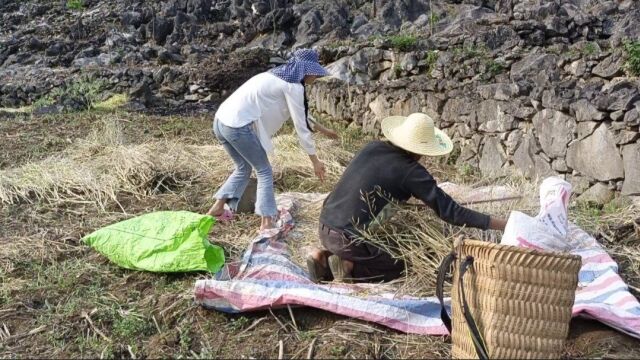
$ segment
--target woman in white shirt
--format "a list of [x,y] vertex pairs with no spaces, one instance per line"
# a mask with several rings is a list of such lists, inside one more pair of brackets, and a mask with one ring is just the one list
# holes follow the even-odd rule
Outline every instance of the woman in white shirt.
[[[255,212],[262,217],[261,230],[274,228],[274,218],[277,214],[274,192],[272,169],[267,155],[273,153],[273,145],[271,139],[287,119],[291,117],[301,145],[310,157],[316,175],[323,181],[325,170],[324,165],[317,157],[311,129],[308,119],[308,108],[304,85],[312,83],[316,78],[328,75],[327,71],[320,65],[317,52],[310,49],[302,49],[296,51],[291,59],[285,64],[251,78],[241,86],[227,99],[222,103],[215,115],[213,127],[215,134],[236,165],[234,171],[215,195],[216,201],[207,214],[224,221],[231,220],[234,214],[224,205],[226,204],[234,211],[248,184],[252,170],[256,169],[257,181]],[[330,130],[320,127],[321,131],[329,136],[336,136]]]

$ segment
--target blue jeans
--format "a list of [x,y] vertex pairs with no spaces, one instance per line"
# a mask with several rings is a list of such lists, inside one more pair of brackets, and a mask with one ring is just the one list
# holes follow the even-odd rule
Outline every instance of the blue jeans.
[[272,169],[267,156],[251,124],[238,128],[229,127],[219,122],[214,120],[213,129],[215,135],[234,162],[236,168],[215,195],[215,199],[228,199],[229,206],[235,211],[239,201],[248,184],[252,170],[256,169],[257,183],[257,189],[255,209],[255,213],[261,216],[277,216],[277,209],[275,200]]

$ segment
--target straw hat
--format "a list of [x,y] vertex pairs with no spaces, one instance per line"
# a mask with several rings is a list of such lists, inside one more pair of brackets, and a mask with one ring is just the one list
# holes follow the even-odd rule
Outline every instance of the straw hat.
[[447,154],[451,152],[453,148],[453,144],[450,138],[442,131],[434,126],[433,119],[424,113],[413,113],[407,117],[401,116],[393,116],[383,119],[381,126],[384,136],[395,145],[412,153],[431,156],[439,156]]

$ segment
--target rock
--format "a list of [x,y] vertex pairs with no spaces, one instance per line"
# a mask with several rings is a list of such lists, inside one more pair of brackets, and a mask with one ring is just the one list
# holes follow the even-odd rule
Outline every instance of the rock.
[[59,104],[54,104],[50,105],[44,106],[34,108],[32,112],[33,115],[37,116],[46,115],[50,115],[62,113],[64,110],[64,106]]
[[189,86],[189,91],[190,93],[194,93],[198,91],[200,88],[201,90],[201,86],[196,84],[193,84]]
[[554,171],[561,172],[566,172],[569,170],[567,166],[566,161],[563,159],[556,159],[551,162],[551,167]]
[[490,133],[510,131],[518,127],[514,117],[505,113],[504,108],[508,106],[508,103],[491,100],[487,100],[480,103],[479,109],[477,111],[477,120],[479,124],[479,130]]
[[213,0],[188,0],[186,10],[189,15],[193,16],[198,19],[203,20],[208,19],[211,14],[211,9],[213,4]]
[[184,100],[190,102],[195,102],[199,100],[199,95],[197,94],[189,94],[184,96]]
[[45,52],[45,55],[50,56],[56,56],[60,55],[65,51],[64,46],[64,44],[60,42],[57,42],[48,47]]
[[41,51],[47,48],[47,44],[36,37],[32,37],[30,40],[28,45],[31,50]]
[[210,94],[204,98],[200,100],[200,103],[212,103],[214,100],[214,95],[212,94]]
[[296,19],[291,8],[279,8],[275,9],[264,16],[260,18],[256,25],[256,30],[260,33],[264,33],[275,30],[273,28],[280,30],[289,28],[296,20]]
[[624,119],[624,123],[628,126],[635,126],[640,125],[640,102],[636,102],[633,108],[625,113]]
[[635,131],[624,130],[620,130],[622,131],[614,132],[614,136],[616,140],[616,144],[621,145],[628,144],[635,141],[640,138],[640,133],[639,133]]
[[534,160],[535,156],[535,144],[533,143],[536,139],[533,139],[531,135],[527,134],[528,135],[524,135],[520,145],[515,152],[512,158],[514,164],[526,177],[531,179],[536,177],[536,168]]
[[140,102],[146,106],[152,105],[155,99],[148,84],[144,82],[142,82],[132,88],[129,93],[129,96],[134,99],[138,99]]
[[549,84],[550,81],[555,81],[559,79],[559,75],[557,63],[558,61],[558,56],[550,54],[543,54],[531,53],[519,61],[513,64],[511,68],[510,76],[511,82],[517,82],[523,80],[533,80],[539,87],[543,87]]
[[591,135],[592,134],[599,123],[595,122],[581,122],[577,124],[577,140],[580,140],[585,138]]
[[485,99],[492,99],[506,101],[511,99],[519,94],[519,88],[517,84],[513,83],[497,83],[499,84],[480,85],[477,89],[479,94]]
[[552,168],[549,162],[540,156],[536,156],[535,158],[534,156],[534,161],[535,173],[537,177],[542,178],[550,176],[555,175],[555,173]]
[[616,51],[615,53],[601,61],[597,66],[593,68],[592,73],[595,75],[605,78],[610,79],[623,74],[624,57],[620,51]]
[[546,32],[548,36],[552,37],[557,36],[561,36],[567,34],[568,30],[566,23],[566,19],[558,16],[550,16],[544,19],[544,23]]
[[162,50],[158,55],[158,64],[175,64],[179,65],[184,64],[185,60],[181,55],[174,53],[172,53],[166,50]]
[[543,91],[542,102],[542,106],[546,108],[561,111],[568,111],[571,103],[572,103],[575,90],[573,91],[567,89],[563,89],[559,87]]
[[638,82],[625,78],[616,78],[604,86],[600,95],[596,97],[594,104],[599,110],[616,111],[621,110],[626,111],[631,109],[634,103],[640,99],[640,94]]
[[505,144],[508,156],[509,155],[513,155],[516,151],[517,147],[520,143],[523,136],[523,132],[520,130],[514,130],[507,135],[507,140],[506,138]]
[[349,66],[351,60],[350,57],[344,57],[324,67],[329,72],[330,76],[339,79],[344,82],[351,84],[355,83],[355,78],[351,72]]
[[572,192],[577,195],[579,195],[585,192],[590,186],[590,184],[587,178],[582,176],[576,175],[568,175],[567,174],[566,179],[572,186]]
[[594,179],[601,181],[607,181],[624,177],[624,169],[622,159],[615,144],[615,140],[613,136],[606,126],[600,125],[592,135],[572,143],[567,151],[567,165],[571,168]]
[[173,31],[174,27],[174,23],[173,19],[156,16],[149,24],[148,34],[151,34],[156,43],[160,45],[164,44],[166,39]]
[[121,24],[126,27],[128,26],[132,26],[137,29],[143,22],[143,16],[140,12],[134,11],[126,11],[128,12],[124,12],[121,16]]
[[573,134],[576,128],[576,122],[572,117],[568,116],[561,112],[546,109],[534,115],[533,122],[539,142],[546,154],[552,157],[565,157],[568,143],[573,139]]
[[477,105],[467,99],[459,98],[451,98],[444,104],[443,112],[441,117],[443,121],[455,122],[459,121],[460,117],[464,115],[470,115]]
[[594,203],[599,205],[603,205],[609,203],[614,197],[614,192],[608,186],[601,183],[597,183],[591,187],[583,193],[577,199],[578,202]]
[[410,71],[414,70],[417,66],[418,64],[418,60],[415,54],[411,53],[406,53],[408,54],[404,54],[404,55],[400,61],[400,68],[405,71]]
[[95,57],[85,58],[81,58],[75,59],[72,63],[73,66],[80,67],[86,67],[91,66],[96,67],[109,66],[119,62],[121,59],[120,55],[116,53],[103,53]]
[[622,195],[640,195],[640,144],[638,143],[623,146],[622,152],[624,164],[625,179],[622,190]]
[[574,61],[569,65],[567,66],[566,70],[576,77],[581,77],[585,74],[586,70],[586,63],[583,59],[579,59],[579,60]]
[[584,99],[580,99],[570,105],[571,112],[575,114],[576,119],[578,122],[587,121],[602,121],[605,117],[605,113],[598,111],[596,107],[591,104],[588,100]]
[[480,170],[484,176],[491,176],[500,174],[502,171],[503,165],[506,159],[506,155],[497,137],[487,137],[485,139],[479,164]]

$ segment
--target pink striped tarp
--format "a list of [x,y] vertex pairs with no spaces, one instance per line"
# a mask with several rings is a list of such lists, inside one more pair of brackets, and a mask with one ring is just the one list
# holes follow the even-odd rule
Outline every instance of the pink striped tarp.
[[[227,264],[213,279],[197,280],[194,291],[195,302],[206,308],[231,313],[254,311],[288,306],[310,306],[346,316],[377,323],[402,332],[427,335],[446,335],[447,331],[440,319],[440,306],[436,298],[422,298],[404,297],[394,294],[393,287],[383,284],[315,284],[310,281],[306,271],[291,260],[286,241],[287,237],[294,226],[293,214],[296,206],[296,195],[284,194],[278,197],[280,215],[279,228],[264,232],[255,238],[239,261]],[[627,286],[617,273],[617,265],[594,238],[572,224],[568,237],[574,253],[583,257],[583,265],[579,274],[579,286],[573,311],[574,316],[582,316],[595,319],[635,337],[640,338],[640,304],[629,292]],[[540,244],[529,244],[536,248]]]

